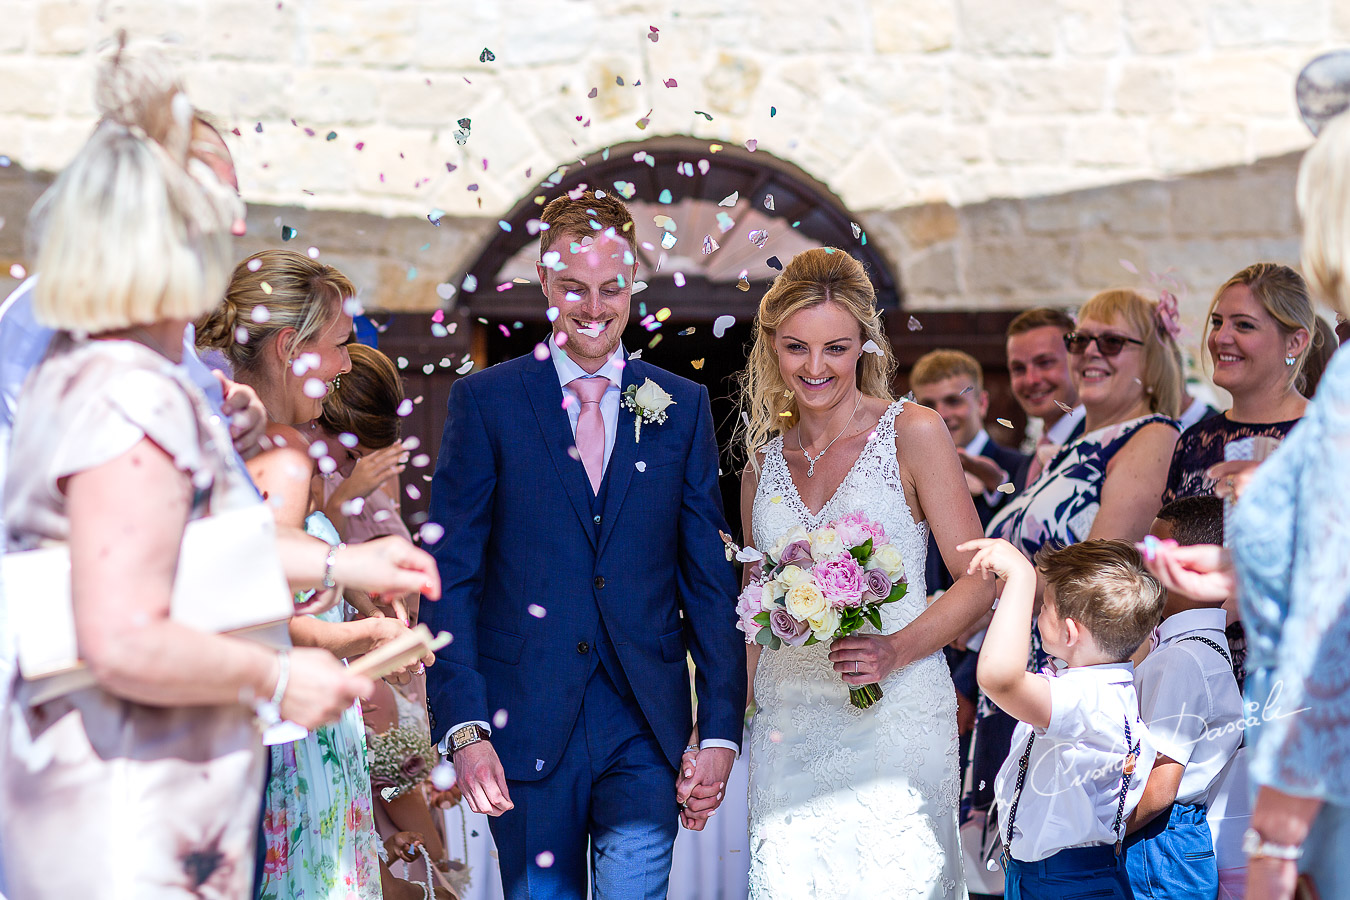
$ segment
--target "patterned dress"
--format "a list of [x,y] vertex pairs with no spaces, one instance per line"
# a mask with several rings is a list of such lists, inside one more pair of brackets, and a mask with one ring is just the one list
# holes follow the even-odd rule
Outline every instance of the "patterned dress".
[[1211,466],[1224,461],[1224,448],[1228,443],[1246,437],[1267,436],[1282,440],[1299,421],[1298,419],[1274,423],[1250,423],[1236,422],[1221,414],[1200,421],[1182,433],[1175,448],[1162,501],[1164,505],[1176,499],[1198,495],[1213,496],[1215,484],[1205,473]]
[[[756,900],[879,898],[906,900],[966,897],[957,827],[958,776],[955,692],[944,657],[940,650],[891,674],[881,681],[885,696],[868,711],[850,705],[847,686],[831,666],[827,643],[761,652],[755,679],[756,712],[750,737],[750,897]],[[915,522],[906,500],[896,457],[895,416],[902,414],[905,401],[897,401],[882,415],[874,434],[832,498],[814,516],[802,502],[783,457],[781,435],[769,443],[753,506],[753,544],[764,549],[795,525],[813,529],[844,514],[860,511],[883,526],[891,542],[901,551],[909,584],[905,598],[882,608],[883,633],[895,633],[926,609],[924,578],[928,525]]]
[[[379,900],[381,892],[376,835],[372,811],[370,775],[360,703],[348,708],[337,723],[316,729],[303,740],[272,747],[272,773],[266,789],[263,827],[266,843],[263,882],[258,896],[265,900]],[[305,522],[307,532],[337,544],[336,530],[322,513],[312,513]],[[318,617],[325,621],[342,621],[342,603]]]

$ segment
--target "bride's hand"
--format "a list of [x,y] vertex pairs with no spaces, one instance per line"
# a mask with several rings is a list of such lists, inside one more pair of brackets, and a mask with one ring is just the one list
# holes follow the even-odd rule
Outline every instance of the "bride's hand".
[[834,668],[851,687],[878,683],[885,677],[908,662],[902,658],[895,635],[868,635],[856,634],[833,641],[829,655]]

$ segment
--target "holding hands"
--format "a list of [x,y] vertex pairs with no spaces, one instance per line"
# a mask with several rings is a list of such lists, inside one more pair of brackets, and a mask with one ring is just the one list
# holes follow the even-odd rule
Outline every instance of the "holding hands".
[[724,747],[698,748],[696,733],[682,756],[676,786],[676,799],[681,808],[680,813],[681,824],[688,830],[701,832],[724,798],[726,784],[735,760],[735,751]]

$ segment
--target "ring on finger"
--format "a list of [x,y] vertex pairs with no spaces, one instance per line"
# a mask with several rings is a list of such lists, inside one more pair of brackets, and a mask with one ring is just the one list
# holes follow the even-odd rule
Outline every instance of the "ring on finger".
[[853,670],[852,674],[856,675],[860,673],[859,672],[858,660],[854,660]]

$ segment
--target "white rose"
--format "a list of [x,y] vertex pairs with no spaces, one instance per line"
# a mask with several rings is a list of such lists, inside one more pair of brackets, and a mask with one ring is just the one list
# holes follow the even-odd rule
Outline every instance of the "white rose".
[[764,584],[763,589],[762,605],[766,609],[785,595],[788,589],[775,577]]
[[811,555],[815,561],[820,561],[830,556],[846,552],[843,543],[835,529],[826,527],[817,529],[810,534]]
[[782,585],[785,593],[792,588],[810,579],[809,574],[801,568],[794,564],[786,566],[776,575],[774,580]]
[[635,402],[640,409],[653,414],[660,414],[669,406],[674,404],[673,397],[649,378],[635,392]]
[[840,625],[840,613],[832,607],[827,607],[819,613],[806,619],[806,621],[818,641],[828,641],[833,635]]
[[875,549],[868,561],[866,569],[881,569],[894,583],[903,579],[905,571],[904,561],[900,552],[893,544],[884,544],[880,547]]
[[769,551],[769,556],[775,560],[780,559],[785,548],[791,544],[800,541],[809,541],[809,533],[802,525],[796,525],[779,537]]
[[813,582],[808,580],[800,583],[790,589],[786,596],[786,608],[791,615],[800,621],[804,621],[819,614],[827,609],[827,602],[819,589]]

